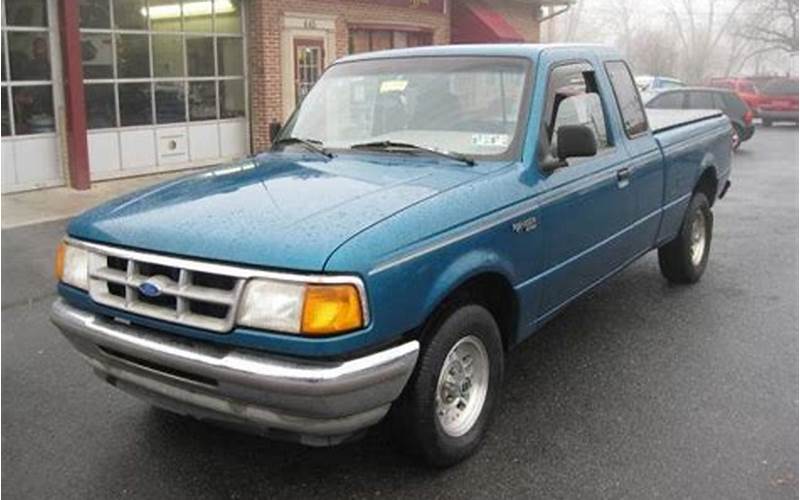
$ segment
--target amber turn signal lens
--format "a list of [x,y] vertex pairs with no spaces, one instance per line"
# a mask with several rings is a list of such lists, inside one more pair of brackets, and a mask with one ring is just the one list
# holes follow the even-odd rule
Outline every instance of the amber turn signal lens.
[[303,310],[301,331],[305,334],[319,335],[345,332],[354,330],[363,326],[363,318],[360,298],[357,288],[352,285],[307,285]]
[[65,259],[66,245],[63,241],[58,244],[56,251],[55,262],[55,276],[58,281],[61,281],[63,276]]

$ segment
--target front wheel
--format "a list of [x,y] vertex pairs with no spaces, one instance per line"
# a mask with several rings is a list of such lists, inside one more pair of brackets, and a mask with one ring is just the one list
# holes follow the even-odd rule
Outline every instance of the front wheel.
[[688,284],[698,282],[706,267],[709,256],[713,225],[713,217],[707,197],[702,192],[698,192],[693,195],[685,215],[679,234],[671,241],[658,249],[659,264],[662,275],[671,283]]
[[394,405],[392,418],[397,440],[409,451],[424,458],[429,464],[442,467],[452,465],[465,459],[477,449],[488,427],[499,394],[503,373],[503,351],[499,328],[491,313],[480,304],[467,304],[452,308],[423,338],[423,346],[416,369],[401,399]]

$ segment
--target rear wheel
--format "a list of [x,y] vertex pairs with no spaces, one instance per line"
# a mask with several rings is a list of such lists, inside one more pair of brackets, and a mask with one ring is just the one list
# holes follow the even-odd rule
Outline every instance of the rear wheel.
[[688,284],[698,282],[706,267],[709,256],[713,225],[713,217],[708,200],[705,194],[698,192],[693,195],[685,215],[680,232],[673,240],[658,249],[660,271],[671,283]]
[[489,311],[479,304],[465,304],[451,308],[431,331],[423,335],[423,345],[415,372],[409,382],[403,395],[392,410],[392,418],[397,441],[410,452],[424,458],[429,464],[442,467],[452,465],[468,457],[478,448],[487,429],[498,397],[503,373],[503,352],[499,329],[495,320]]

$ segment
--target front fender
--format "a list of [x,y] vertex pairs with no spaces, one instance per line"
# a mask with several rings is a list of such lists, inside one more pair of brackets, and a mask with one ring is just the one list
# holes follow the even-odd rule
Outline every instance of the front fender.
[[451,294],[461,286],[472,279],[485,274],[495,274],[504,278],[513,288],[514,267],[507,257],[502,256],[490,248],[483,247],[481,248],[471,249],[458,256],[453,260],[436,276],[426,294],[422,306],[422,310],[425,318],[429,317],[440,304]]

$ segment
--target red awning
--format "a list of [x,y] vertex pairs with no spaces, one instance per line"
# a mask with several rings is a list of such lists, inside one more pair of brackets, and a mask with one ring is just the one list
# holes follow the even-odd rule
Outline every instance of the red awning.
[[481,3],[477,1],[452,1],[453,9],[451,20],[451,37],[452,43],[488,43],[511,42],[524,42],[523,36],[511,26],[504,16]]

